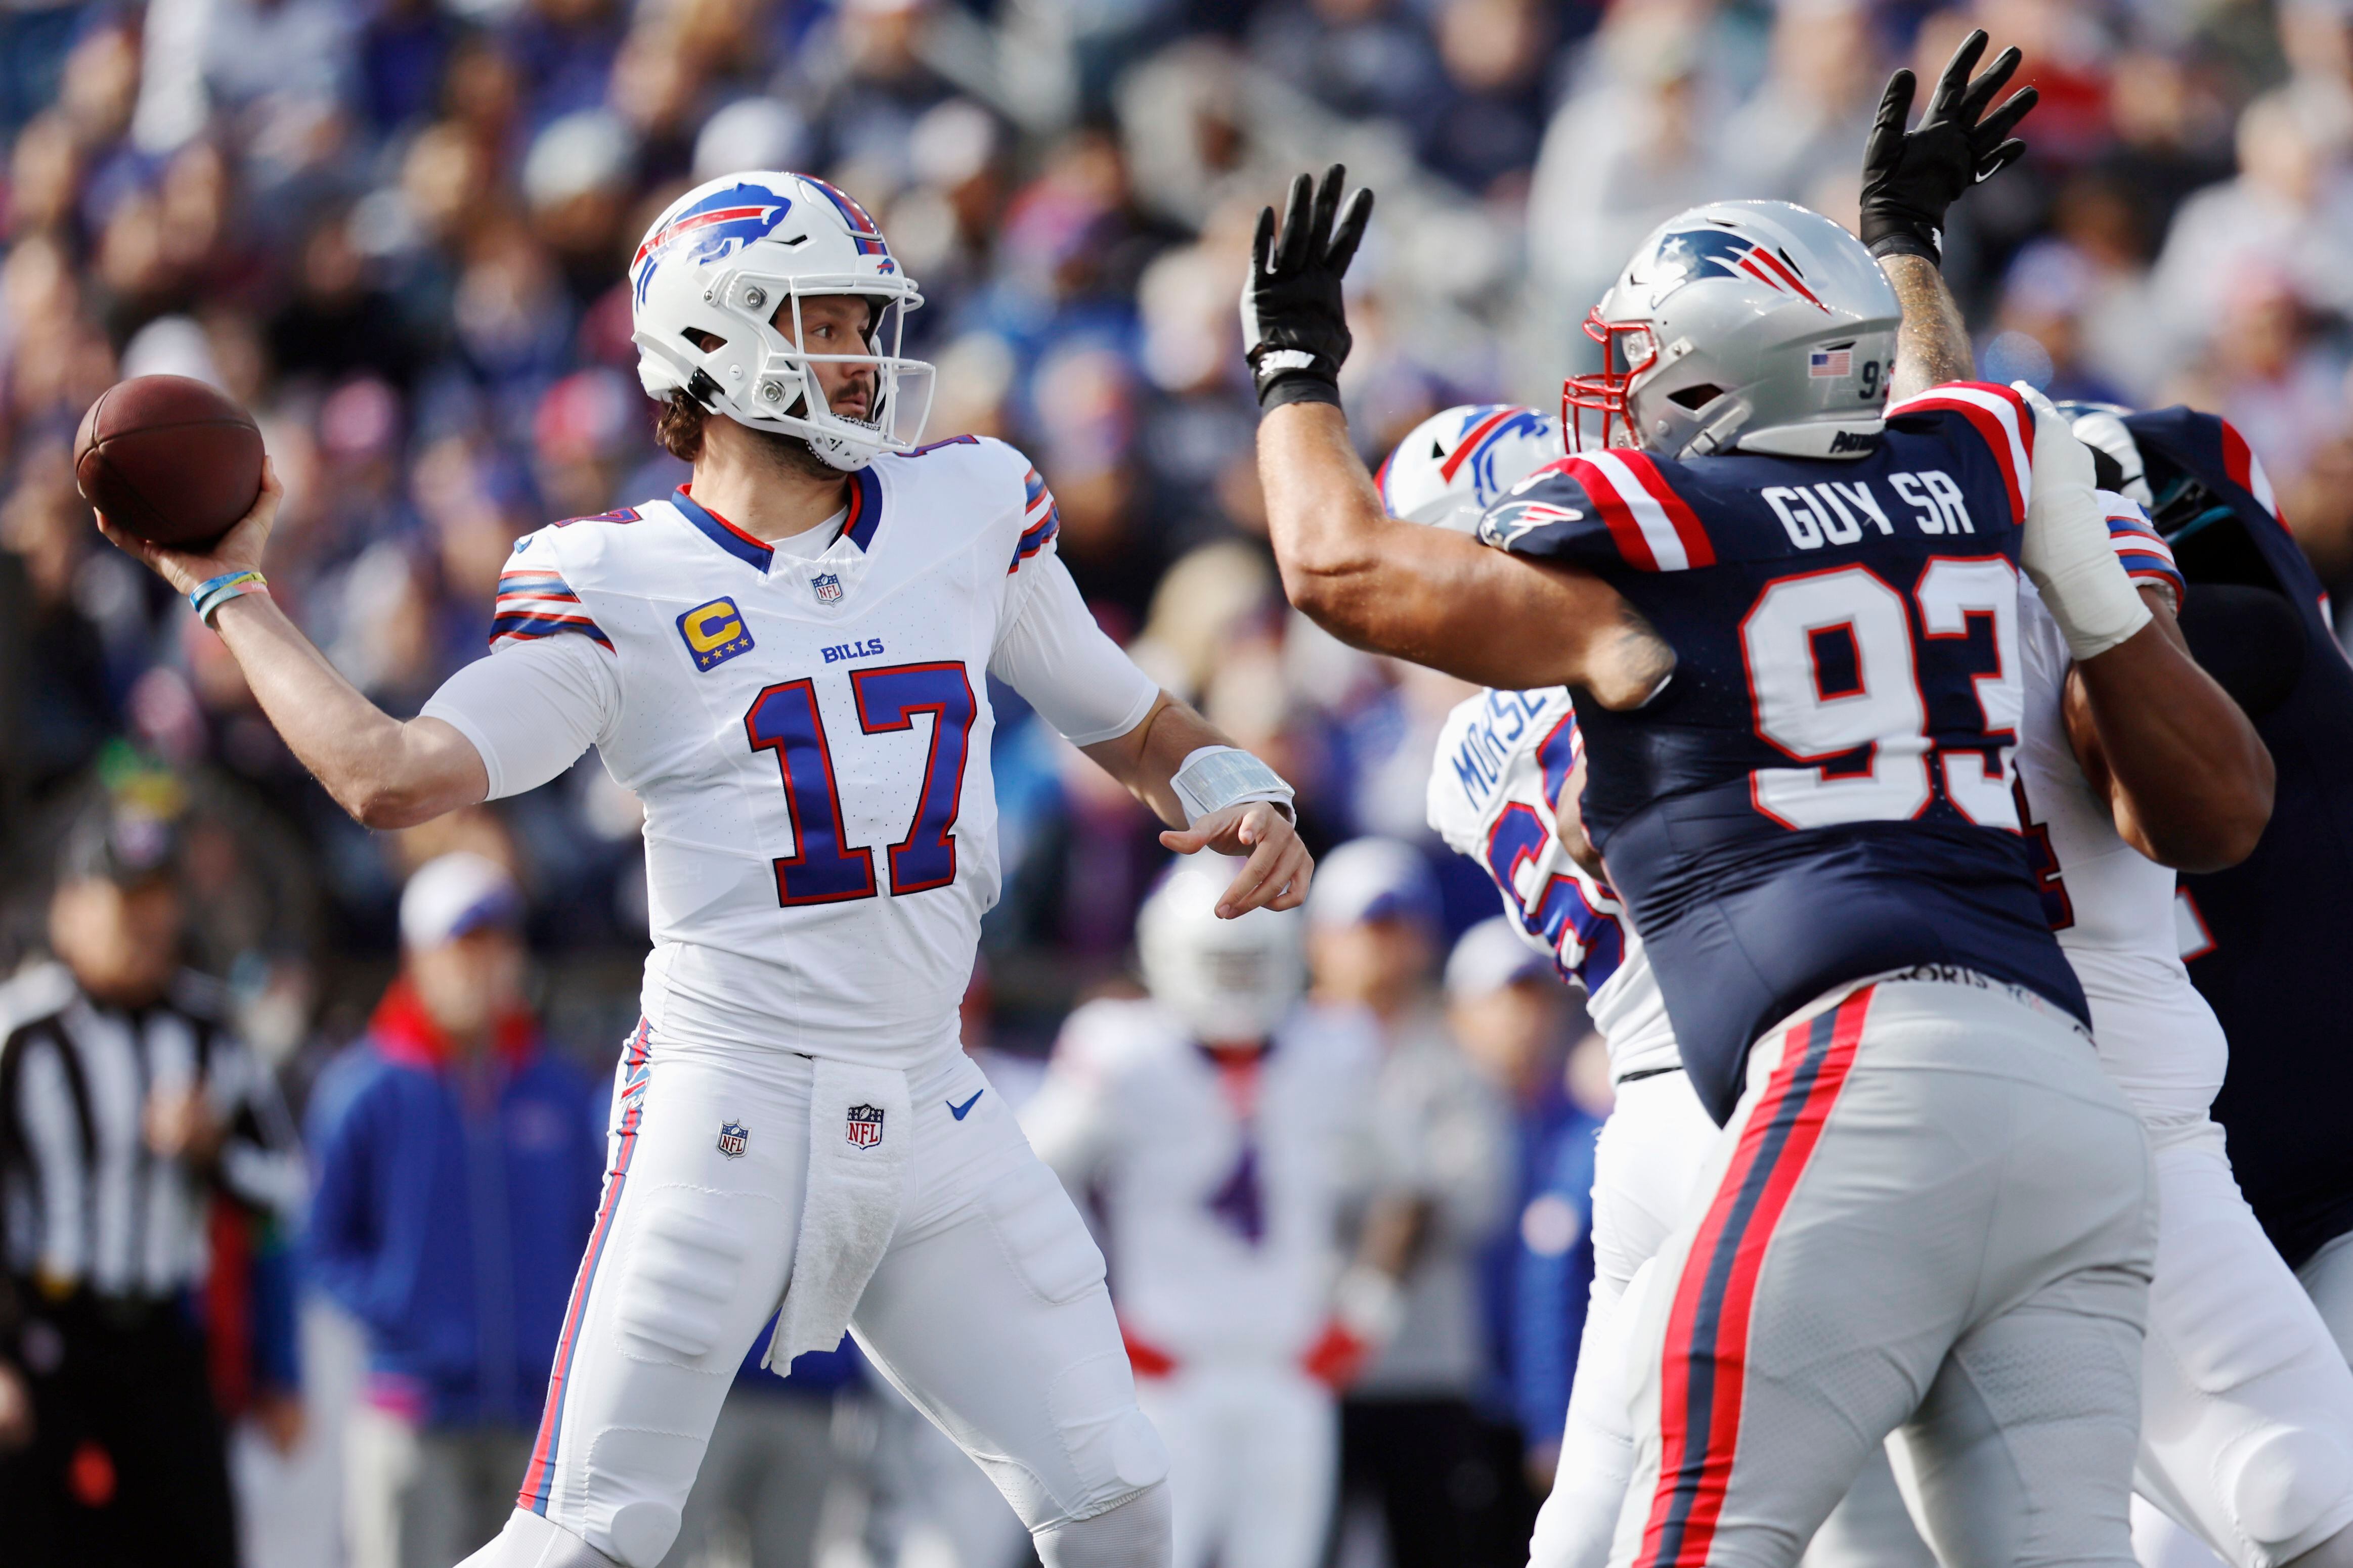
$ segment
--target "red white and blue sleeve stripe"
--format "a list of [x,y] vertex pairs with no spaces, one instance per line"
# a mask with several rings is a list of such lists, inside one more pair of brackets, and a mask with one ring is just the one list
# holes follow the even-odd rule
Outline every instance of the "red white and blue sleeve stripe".
[[2186,581],[2170,549],[2138,504],[2122,496],[2102,491],[2111,542],[2128,574],[2139,584],[2161,584],[2170,590],[2177,609],[2186,598]]
[[596,625],[560,574],[541,565],[512,566],[501,575],[490,641],[491,649],[569,632],[586,635],[610,652],[614,645]]
[[1008,575],[1018,571],[1024,563],[1038,553],[1055,539],[1060,528],[1059,512],[1051,492],[1033,466],[1025,473],[1026,492],[1023,528],[1008,571]]
[[1960,414],[1982,438],[2003,479],[2014,524],[2022,527],[2031,493],[2032,458],[2037,426],[2033,407],[2012,387],[1986,383],[1953,382],[1936,385],[1916,395],[1890,405],[1884,416],[1890,423],[1907,416],[1940,411]]

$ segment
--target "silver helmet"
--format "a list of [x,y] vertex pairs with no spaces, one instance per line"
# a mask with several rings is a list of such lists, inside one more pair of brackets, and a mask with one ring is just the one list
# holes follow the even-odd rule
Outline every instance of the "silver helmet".
[[[1894,360],[1899,310],[1893,288],[1862,244],[1833,221],[1790,203],[1737,200],[1694,206],[1652,232],[1588,319],[1585,331],[1603,347],[1603,370],[1565,383],[1562,423],[1569,451],[1627,445],[1665,457],[1701,456],[1737,450],[1798,457],[1861,457],[1876,444]],[[1598,432],[1582,423],[1598,416]]]
[[1304,991],[1306,982],[1302,911],[1257,909],[1228,921],[1215,914],[1216,902],[1241,863],[1205,852],[1177,862],[1138,911],[1137,938],[1145,981],[1154,998],[1203,1042],[1240,1042],[1268,1040]]

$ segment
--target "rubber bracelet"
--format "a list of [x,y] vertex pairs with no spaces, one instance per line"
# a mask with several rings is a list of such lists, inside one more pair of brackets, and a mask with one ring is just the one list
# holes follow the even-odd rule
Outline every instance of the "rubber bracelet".
[[208,628],[218,607],[232,599],[248,594],[267,591],[267,581],[259,571],[248,569],[217,576],[198,585],[188,596],[190,607]]

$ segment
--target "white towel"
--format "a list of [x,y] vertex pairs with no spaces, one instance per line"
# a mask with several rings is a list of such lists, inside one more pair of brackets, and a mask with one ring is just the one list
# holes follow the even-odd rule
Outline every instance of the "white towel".
[[907,1161],[913,1133],[909,1079],[903,1071],[817,1058],[811,1093],[807,1180],[791,1277],[764,1364],[782,1375],[799,1354],[835,1349],[848,1328],[849,1317],[892,1238],[900,1215]]

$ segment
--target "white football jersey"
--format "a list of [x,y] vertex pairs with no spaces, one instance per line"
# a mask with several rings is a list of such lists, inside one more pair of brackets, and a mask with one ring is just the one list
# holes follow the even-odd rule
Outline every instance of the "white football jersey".
[[[642,800],[652,942],[642,1005],[657,1032],[687,1042],[781,1049],[905,1068],[954,1048],[980,920],[999,892],[987,674],[992,668],[1080,744],[1124,733],[1146,713],[1157,690],[1095,627],[1050,546],[1059,522],[1050,493],[1021,454],[997,441],[963,437],[851,474],[849,508],[836,524],[771,546],[714,515],[687,494],[543,529],[520,541],[501,579],[491,657],[458,674],[424,710],[457,724],[483,753],[496,795],[533,787],[595,742],[611,775]],[[568,726],[542,717],[577,709]]]
[[2228,1045],[2219,1021],[2191,982],[2179,954],[2174,902],[2177,874],[2144,857],[2118,836],[2105,800],[2094,793],[2077,761],[2062,714],[2065,679],[2073,660],[2063,636],[2031,584],[2021,577],[2020,630],[2025,706],[2015,760],[2017,804],[2048,918],[2091,1003],[2095,1042],[2105,1067],[2146,1121],[2202,1118],[2221,1086],[2227,1065]]
[[1045,1083],[1021,1113],[1031,1144],[1080,1196],[1092,1186],[1103,1198],[1113,1298],[1131,1339],[1177,1362],[1291,1362],[1313,1345],[1325,1323],[1340,1267],[1343,1209],[1367,1189],[1380,1169],[1370,1100],[1380,1051],[1370,1020],[1355,1011],[1303,1005],[1256,1058],[1222,1064],[1154,1002],[1111,1000],[1085,1005],[1066,1021]]
[[1613,1075],[1676,1068],[1681,1062],[1662,994],[1628,914],[1615,894],[1577,866],[1559,839],[1554,802],[1583,750],[1571,701],[1565,687],[1521,691],[1487,690],[1456,706],[1440,731],[1428,789],[1428,821],[1450,847],[1484,868],[1498,889],[1515,931],[1554,963],[1564,978],[1586,990],[1589,1015],[1609,1047]]

